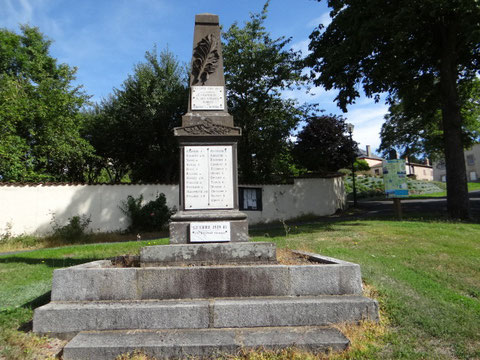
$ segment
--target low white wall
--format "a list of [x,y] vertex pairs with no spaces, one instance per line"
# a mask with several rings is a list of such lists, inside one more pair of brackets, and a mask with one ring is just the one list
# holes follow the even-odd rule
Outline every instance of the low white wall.
[[65,185],[50,185],[0,186],[0,235],[9,231],[13,236],[23,234],[46,234],[52,231],[52,216],[54,215],[58,224],[65,225],[70,217],[80,215],[90,216],[91,222],[88,228],[96,232],[105,232],[121,230],[128,227],[128,219],[120,209],[121,203],[130,195],[136,198],[142,194],[146,201],[155,200],[157,193],[164,193],[167,199],[167,205],[173,206],[178,204],[178,185],[152,185]]
[[[166,195],[168,207],[178,206],[178,185],[151,184],[147,185],[35,185],[11,185],[1,184],[0,189],[0,236],[8,233],[12,236],[24,234],[46,234],[52,231],[52,220],[54,215],[58,224],[63,225],[73,216],[82,215],[90,216],[91,222],[89,228],[95,232],[104,232],[124,230],[129,226],[128,219],[120,209],[121,203],[130,195],[136,198],[142,194],[145,201],[153,200],[160,192]],[[320,216],[333,214],[337,209],[345,207],[345,195],[342,177],[335,178],[295,179],[294,185],[246,185],[245,187],[262,187],[263,211],[246,211],[250,224],[285,220],[308,214]]]
[[304,215],[326,216],[335,213],[337,209],[344,209],[346,205],[346,197],[344,186],[343,177],[337,177],[333,178],[296,178],[293,185],[247,185],[244,187],[262,187],[262,191],[263,211],[257,211],[246,210],[250,224],[265,223],[281,220],[286,220],[298,217]]

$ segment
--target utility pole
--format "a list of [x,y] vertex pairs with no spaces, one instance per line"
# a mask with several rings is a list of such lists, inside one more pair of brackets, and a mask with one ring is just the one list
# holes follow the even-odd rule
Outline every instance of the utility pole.
[[347,123],[347,130],[349,134],[351,143],[352,157],[352,178],[353,198],[353,206],[357,208],[357,196],[356,192],[355,175],[355,165],[356,155],[354,152],[354,148],[353,135],[354,125],[350,123]]

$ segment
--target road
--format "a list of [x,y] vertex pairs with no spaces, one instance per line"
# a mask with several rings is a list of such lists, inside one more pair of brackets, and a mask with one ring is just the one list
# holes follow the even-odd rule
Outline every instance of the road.
[[[401,201],[403,214],[407,216],[410,213],[424,213],[447,214],[447,201],[445,196],[441,198],[421,199],[402,199]],[[394,215],[393,201],[391,200],[371,201],[367,200],[360,200],[358,203],[358,209],[365,211],[364,216],[373,216]],[[469,192],[471,213],[473,218],[480,219],[480,191]],[[350,200],[349,205],[352,206],[353,204]]]

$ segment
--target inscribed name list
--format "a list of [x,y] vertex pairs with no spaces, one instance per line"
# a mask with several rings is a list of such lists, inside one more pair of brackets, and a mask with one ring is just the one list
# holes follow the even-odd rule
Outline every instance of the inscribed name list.
[[184,151],[185,210],[206,209],[226,209],[233,208],[233,183],[232,146],[185,146]]
[[224,97],[224,86],[193,86],[191,91],[191,95],[192,99],[191,104],[192,110],[224,110],[225,106]]

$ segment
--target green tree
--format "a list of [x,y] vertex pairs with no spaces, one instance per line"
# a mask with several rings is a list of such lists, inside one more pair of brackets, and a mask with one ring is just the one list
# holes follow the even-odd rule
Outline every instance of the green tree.
[[[391,148],[403,153],[402,157],[409,156],[417,156],[425,154],[434,159],[443,159],[444,149],[442,122],[442,116],[438,101],[433,101],[432,96],[429,104],[429,96],[418,98],[413,114],[410,107],[405,108],[402,100],[396,100],[389,108],[389,112],[385,117],[380,136],[382,141],[379,149],[385,156]],[[460,83],[459,96],[461,104],[461,112],[463,120],[462,129],[463,142],[464,148],[469,148],[480,139],[480,79]]]
[[111,182],[119,182],[128,174],[132,181],[141,182],[171,182],[178,181],[179,169],[179,156],[177,142],[173,135],[173,127],[180,126],[182,114],[186,112],[188,95],[186,84],[187,75],[184,67],[180,65],[172,53],[166,50],[158,54],[156,48],[150,52],[146,52],[145,61],[134,66],[134,74],[128,77],[119,89],[114,89],[114,94],[100,103],[89,117],[89,130],[85,136],[92,142],[100,158],[91,164],[92,172],[98,176],[100,170],[107,171]]
[[339,90],[336,100],[343,110],[359,96],[359,84],[368,96],[374,96],[378,99],[381,92],[389,93],[387,100],[392,104],[398,99],[402,99],[403,105],[410,112],[415,113],[415,99],[422,98],[424,94],[431,94],[438,103],[441,110],[444,148],[447,171],[448,209],[450,216],[456,218],[469,218],[469,208],[466,172],[463,151],[463,136],[462,127],[464,123],[460,109],[459,90],[460,83],[474,78],[480,67],[480,8],[477,0],[430,0],[414,1],[398,0],[390,1],[368,0],[361,1],[345,0],[328,0],[332,21],[325,30],[321,25],[310,34],[310,53],[307,62],[315,75],[314,82],[318,85],[322,85],[328,90],[334,88]]
[[239,179],[244,182],[260,182],[276,180],[278,176],[285,177],[291,175],[294,170],[289,163],[290,159],[288,139],[292,131],[300,121],[306,118],[309,108],[305,106],[301,106],[295,101],[281,96],[281,91],[304,83],[301,74],[303,66],[300,61],[300,53],[285,49],[291,40],[284,37],[272,39],[264,26],[267,13],[268,1],[260,14],[253,14],[242,28],[235,23],[223,34],[223,52],[229,112],[234,116],[235,125],[242,128],[242,136],[238,144]]
[[354,163],[354,167],[355,171],[361,172],[365,172],[371,169],[367,161],[363,159],[356,159]]
[[342,168],[350,168],[353,160],[358,149],[357,143],[352,141],[347,134],[347,127],[345,120],[342,116],[328,115],[317,116],[307,120],[307,124],[297,136],[297,140],[293,152],[293,156],[300,166],[310,171],[324,173],[335,172]]
[[72,85],[76,70],[65,64],[59,64],[49,53],[50,42],[36,27],[22,26],[20,35],[5,29],[0,29],[0,181],[84,181],[84,165],[93,153],[93,147],[79,135],[83,124],[80,110],[89,98],[79,88]]

